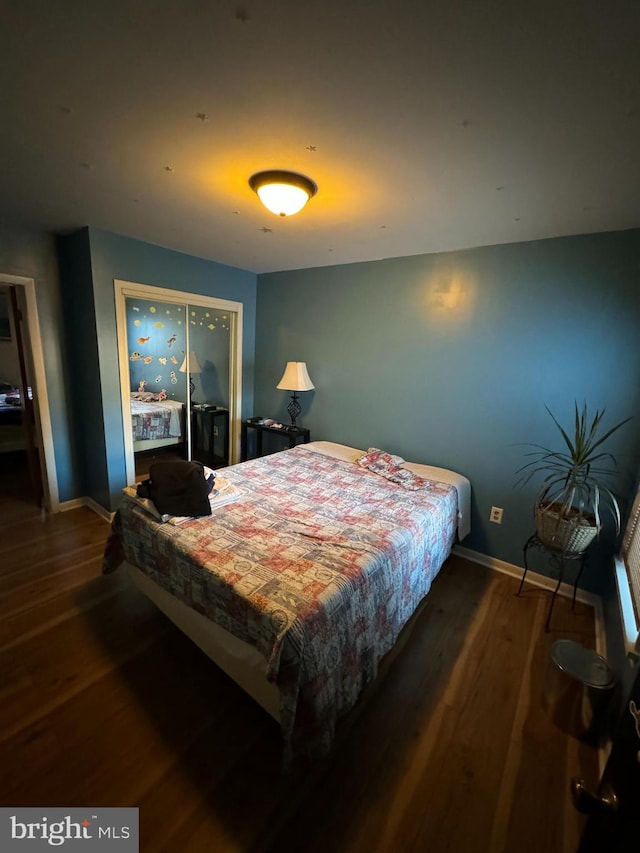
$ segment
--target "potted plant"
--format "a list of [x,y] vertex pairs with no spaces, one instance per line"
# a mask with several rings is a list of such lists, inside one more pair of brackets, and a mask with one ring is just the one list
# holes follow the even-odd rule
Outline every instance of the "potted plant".
[[603,444],[631,418],[624,419],[601,435],[601,423],[606,410],[597,411],[590,422],[585,402],[580,412],[575,402],[575,422],[571,436],[560,424],[549,408],[545,406],[561,434],[565,447],[558,451],[535,444],[528,445],[536,449],[525,455],[533,458],[516,472],[522,475],[517,485],[525,486],[533,477],[542,475],[543,479],[535,504],[537,536],[543,545],[572,553],[583,553],[602,528],[601,513],[604,508],[610,511],[614,519],[618,534],[620,529],[620,510],[617,498],[605,482],[615,473],[616,461],[612,454],[602,450]]

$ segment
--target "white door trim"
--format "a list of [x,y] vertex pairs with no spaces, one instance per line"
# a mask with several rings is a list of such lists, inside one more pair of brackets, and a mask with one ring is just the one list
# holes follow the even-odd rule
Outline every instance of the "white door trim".
[[135,485],[135,467],[130,406],[129,371],[129,354],[127,350],[126,317],[126,297],[135,297],[146,299],[151,299],[183,305],[193,305],[227,311],[231,316],[230,333],[229,444],[229,465],[240,461],[240,422],[242,407],[242,349],[243,303],[187,292],[180,291],[114,279],[117,338],[122,407],[127,484]]
[[36,415],[36,429],[39,435],[39,451],[45,508],[51,512],[57,512],[59,508],[59,496],[51,420],[45,372],[41,333],[38,314],[35,281],[33,278],[0,273],[0,283],[21,286],[26,297],[27,313],[26,323],[28,332],[34,374],[33,378],[35,387],[34,404]]

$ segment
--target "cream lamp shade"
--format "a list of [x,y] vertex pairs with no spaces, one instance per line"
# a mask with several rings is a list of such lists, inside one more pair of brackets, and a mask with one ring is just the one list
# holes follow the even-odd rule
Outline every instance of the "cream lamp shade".
[[280,381],[276,387],[281,390],[306,391],[316,388],[310,378],[305,362],[288,362],[282,377]]
[[195,391],[195,384],[192,378],[192,374],[199,374],[204,372],[194,351],[190,351],[189,354],[185,357],[183,362],[179,369],[180,372],[187,373],[189,374],[189,390],[190,398],[192,398]]
[[309,376],[306,363],[302,362],[288,362],[282,377],[276,388],[284,390],[291,390],[294,392],[288,405],[287,410],[291,419],[291,429],[296,430],[296,419],[299,415],[302,408],[298,400],[297,391],[308,391],[314,389],[314,385]]
[[201,374],[203,371],[195,352],[191,351],[184,359],[182,364],[179,369],[180,372],[187,373]]
[[297,173],[278,170],[270,170],[254,174],[249,180],[250,187],[255,191],[266,208],[275,214],[284,217],[292,215],[300,211],[311,197],[317,193],[317,185],[308,178]]

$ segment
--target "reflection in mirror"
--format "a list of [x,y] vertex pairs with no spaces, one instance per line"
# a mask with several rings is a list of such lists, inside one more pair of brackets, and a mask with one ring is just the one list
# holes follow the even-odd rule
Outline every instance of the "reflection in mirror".
[[147,477],[150,466],[155,460],[175,458],[189,458],[188,435],[185,416],[188,399],[186,375],[178,370],[184,359],[186,347],[186,306],[127,296],[125,304],[132,434],[135,459],[136,482]]
[[[228,311],[204,306],[188,305],[190,359],[189,368],[193,384],[192,453],[193,458],[212,468],[218,468],[229,464],[230,353],[232,316]],[[200,369],[193,371],[194,362]]]

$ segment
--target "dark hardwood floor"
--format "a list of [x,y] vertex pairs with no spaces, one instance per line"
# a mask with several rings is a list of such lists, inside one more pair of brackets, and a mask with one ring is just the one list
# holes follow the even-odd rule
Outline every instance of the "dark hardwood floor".
[[278,726],[131,585],[122,571],[106,577],[99,574],[107,524],[86,508],[48,517],[4,491],[0,496],[0,804],[10,806],[139,806],[142,851],[436,851],[574,852],[583,820],[570,805],[567,786],[573,774],[597,781],[597,755],[594,749],[563,733],[551,721],[542,703],[551,643],[560,636],[594,644],[593,614],[588,607],[558,600],[551,633],[543,631],[549,593],[533,589],[516,598],[517,581],[452,556],[366,697],[342,724],[332,756],[315,766],[284,777],[281,771]]

